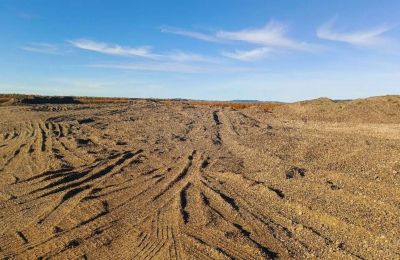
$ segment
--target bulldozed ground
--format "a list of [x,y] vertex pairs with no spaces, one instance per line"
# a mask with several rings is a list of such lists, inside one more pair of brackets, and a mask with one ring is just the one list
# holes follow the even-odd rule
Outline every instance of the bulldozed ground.
[[124,100],[120,102],[74,102],[70,104],[40,104],[47,101],[17,103],[6,99],[0,109],[0,257],[6,259],[269,259],[277,258],[360,259],[399,259],[400,252],[400,96],[386,96],[349,101],[336,101],[320,99],[289,104],[262,105],[258,104],[236,105],[184,101]]

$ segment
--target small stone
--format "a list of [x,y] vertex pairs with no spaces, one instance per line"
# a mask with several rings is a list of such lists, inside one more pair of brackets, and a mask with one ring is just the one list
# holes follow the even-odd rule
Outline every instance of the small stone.
[[303,230],[304,226],[301,224],[297,224],[295,227],[295,231],[297,232],[301,232]]

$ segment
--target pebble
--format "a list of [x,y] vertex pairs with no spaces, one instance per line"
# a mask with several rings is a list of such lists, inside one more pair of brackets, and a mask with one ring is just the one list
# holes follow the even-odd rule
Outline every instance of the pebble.
[[295,231],[297,232],[301,232],[303,230],[304,226],[301,224],[297,224],[295,227]]

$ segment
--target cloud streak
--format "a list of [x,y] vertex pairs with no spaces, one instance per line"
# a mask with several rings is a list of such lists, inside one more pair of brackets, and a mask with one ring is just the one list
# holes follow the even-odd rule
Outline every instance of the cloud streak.
[[214,63],[218,63],[219,61],[218,59],[211,57],[206,56],[199,54],[187,52],[180,51],[178,50],[179,51],[174,51],[164,54],[158,54],[158,57],[162,60],[167,60],[179,62],[199,62]]
[[252,61],[259,60],[271,55],[273,52],[273,50],[267,47],[261,47],[263,48],[258,48],[246,51],[240,50],[236,50],[233,52],[222,52],[222,55],[229,58],[238,60],[243,61]]
[[77,40],[73,40],[67,41],[75,47],[85,50],[92,51],[105,54],[120,56],[133,56],[147,58],[154,58],[157,56],[151,52],[150,47],[147,46],[143,47],[127,47],[119,45],[114,44],[110,44],[84,39],[79,39]]
[[179,35],[188,37],[208,42],[213,42],[217,43],[222,42],[222,41],[223,40],[219,39],[213,35],[210,35],[194,31],[187,30],[180,28],[163,26],[162,28],[161,26],[161,32],[165,33],[169,33]]
[[206,72],[206,69],[201,67],[192,65],[174,62],[138,62],[136,63],[132,63],[110,64],[95,64],[87,65],[87,67],[96,68],[102,68],[121,69],[125,70],[144,71],[170,72],[179,73],[202,73]]
[[83,39],[79,39],[77,40],[73,40],[67,41],[75,47],[84,50],[91,51],[108,55],[121,56],[132,57],[136,57],[154,60],[166,61],[177,62],[216,62],[217,60],[213,58],[204,56],[196,53],[185,52],[178,50],[168,52],[164,53],[158,53],[152,52],[152,48],[148,46],[142,47],[131,47],[105,43],[91,40]]
[[65,50],[60,47],[59,45],[47,43],[30,43],[26,45],[21,47],[22,50],[32,52],[47,54],[56,55],[63,55],[69,52],[69,50]]
[[[162,32],[175,34],[209,42],[221,43],[234,42],[242,42],[254,45],[302,51],[315,51],[320,49],[320,46],[299,41],[294,40],[287,36],[288,29],[286,25],[275,21],[271,21],[261,28],[254,28],[235,31],[228,31],[222,30],[218,31],[213,34],[208,34],[172,27],[165,27],[161,29]],[[261,48],[257,51],[260,52]]]
[[222,66],[219,64],[190,64],[178,62],[174,62],[152,61],[144,61],[142,62],[137,62],[115,63],[103,63],[91,64],[85,65],[85,67],[96,68],[102,68],[123,70],[127,70],[149,72],[162,72],[171,73],[192,74],[215,73],[219,74],[222,73],[232,73],[247,72],[254,71],[254,69],[250,68],[234,66],[228,64],[224,64],[227,66]]
[[390,26],[384,25],[376,27],[363,30],[348,32],[344,32],[334,28],[335,22],[333,19],[318,28],[317,32],[317,36],[322,39],[347,43],[352,45],[366,47],[381,47],[386,46],[393,43],[391,39],[384,36],[384,34],[391,30],[393,28]]
[[271,46],[289,49],[305,51],[313,50],[316,47],[304,42],[295,41],[287,36],[287,26],[277,22],[272,21],[261,28],[247,29],[236,31],[221,31],[217,32],[216,36],[221,39],[244,42],[258,45],[267,46]]

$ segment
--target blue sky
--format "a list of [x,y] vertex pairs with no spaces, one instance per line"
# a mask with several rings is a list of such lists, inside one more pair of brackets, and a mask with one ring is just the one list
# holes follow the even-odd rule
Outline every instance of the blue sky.
[[400,94],[400,1],[345,0],[329,1],[304,0],[256,1],[215,0],[187,1],[57,0],[0,0],[0,92],[25,93],[52,95],[120,96],[137,97],[184,98],[222,100],[247,99],[291,101],[321,97],[344,99],[390,94]]

